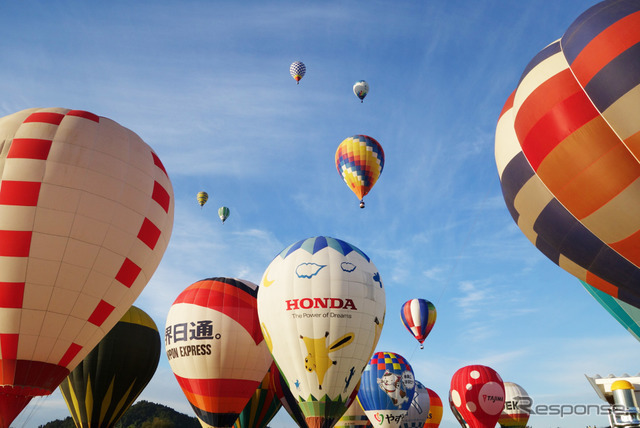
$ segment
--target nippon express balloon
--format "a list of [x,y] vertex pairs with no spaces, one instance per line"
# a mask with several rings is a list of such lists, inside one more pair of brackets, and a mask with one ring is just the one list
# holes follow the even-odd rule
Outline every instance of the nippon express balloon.
[[411,404],[406,415],[403,420],[401,427],[404,428],[423,428],[430,411],[430,399],[429,394],[425,386],[417,380],[415,386],[415,390]]
[[336,150],[335,159],[335,164],[339,175],[358,198],[360,201],[360,208],[364,208],[365,204],[363,198],[368,194],[375,184],[380,176],[384,167],[385,157],[383,148],[378,141],[373,138],[366,135],[354,135],[342,141]]
[[60,385],[60,389],[74,422],[77,427],[113,427],[129,408],[146,386],[156,371],[160,356],[160,337],[156,324],[148,314],[136,306],[132,306],[121,319]]
[[0,360],[0,426],[8,426],[25,404],[25,397],[51,394],[122,317],[141,292],[155,271],[167,247],[173,226],[174,200],[171,182],[158,156],[137,134],[113,121],[86,111],[57,108],[32,108],[0,118],[0,296],[0,316],[2,323]]
[[412,367],[401,355],[389,352],[376,352],[363,372],[358,398],[367,416],[374,426],[386,428],[400,427],[411,405],[415,391],[415,380]]
[[437,317],[437,312],[434,305],[430,301],[423,299],[411,299],[402,305],[400,314],[402,322],[407,329],[416,339],[420,344],[422,350],[424,341],[433,328]]
[[429,388],[426,389],[428,393],[430,402],[429,413],[425,421],[424,428],[438,428],[443,416],[443,404],[441,399],[436,392]]
[[503,410],[505,399],[505,391],[503,381],[497,372],[489,367],[481,365],[469,365],[457,370],[451,379],[450,394],[452,409],[458,412],[463,421],[471,428],[494,428]]
[[575,20],[561,38],[541,50],[527,66],[518,86],[506,102],[497,124],[495,140],[495,156],[505,202],[512,217],[527,238],[549,259],[579,279],[621,301],[640,309],[640,217],[635,214],[640,210],[640,129],[640,93],[637,89],[640,79],[637,48],[640,37],[640,2],[633,0],[608,0],[594,5]]
[[284,249],[265,270],[258,293],[258,311],[264,336],[281,373],[304,415],[309,427],[334,426],[351,403],[352,394],[380,336],[385,316],[385,293],[379,272],[366,254],[356,247],[344,241],[330,237],[318,236],[299,241]]
[[165,331],[166,354],[177,381],[198,418],[203,426],[222,427],[232,427],[251,397],[259,386],[273,361],[261,333],[256,306],[257,285],[245,280],[219,277],[199,281],[186,288],[176,299],[168,312]]
[[498,422],[502,428],[511,427],[526,427],[529,419],[532,401],[527,392],[518,384],[511,382],[504,382],[505,394],[505,402],[503,410],[498,421]]

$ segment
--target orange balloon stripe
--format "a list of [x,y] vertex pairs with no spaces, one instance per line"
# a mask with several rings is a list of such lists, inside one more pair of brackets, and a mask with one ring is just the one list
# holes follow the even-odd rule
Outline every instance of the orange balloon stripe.
[[624,141],[626,146],[627,146],[632,153],[637,157],[640,152],[640,131],[629,137]]
[[622,240],[612,244],[609,246],[619,253],[624,255],[626,259],[633,263],[637,266],[640,266],[640,230],[630,236]]
[[[624,146],[620,144],[579,175],[559,192],[554,195],[576,218],[581,219],[592,213],[604,205],[640,176],[640,167],[630,155]],[[615,177],[608,173],[616,170]]]
[[544,159],[538,167],[537,174],[553,194],[559,192],[580,174],[599,160],[617,145],[621,145],[620,141],[603,119],[599,115],[568,136],[553,149]]
[[640,42],[640,32],[636,31],[640,26],[640,12],[636,12],[621,19],[607,28],[598,35],[585,46],[573,62],[571,68],[577,79],[581,82],[582,86],[586,86],[593,77],[605,66],[622,53],[632,46]]
[[586,278],[585,282],[603,292],[612,296],[613,297],[618,298],[618,287],[615,286],[595,275],[589,271],[587,271]]

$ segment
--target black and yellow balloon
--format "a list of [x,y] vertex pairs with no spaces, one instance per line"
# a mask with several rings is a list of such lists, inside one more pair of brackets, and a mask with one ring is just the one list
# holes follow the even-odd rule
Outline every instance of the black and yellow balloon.
[[59,386],[77,428],[104,428],[113,427],[144,389],[156,371],[160,354],[160,336],[156,325],[150,316],[133,305],[112,329]]

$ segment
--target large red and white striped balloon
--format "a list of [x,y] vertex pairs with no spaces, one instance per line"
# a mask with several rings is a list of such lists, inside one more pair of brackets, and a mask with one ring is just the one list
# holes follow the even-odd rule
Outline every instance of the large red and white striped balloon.
[[526,237],[545,255],[565,270],[594,287],[635,307],[640,307],[640,212],[640,56],[640,3],[636,0],[608,0],[597,4],[578,17],[561,38],[549,45],[536,55],[526,68],[516,89],[506,102],[497,125],[495,144],[495,154],[504,197],[510,213]]
[[0,118],[0,385],[0,426],[7,426],[20,411],[25,397],[50,394],[128,310],[148,282],[158,265],[168,244],[173,224],[174,204],[172,185],[159,157],[137,134],[109,119],[84,111],[55,108],[33,108]]

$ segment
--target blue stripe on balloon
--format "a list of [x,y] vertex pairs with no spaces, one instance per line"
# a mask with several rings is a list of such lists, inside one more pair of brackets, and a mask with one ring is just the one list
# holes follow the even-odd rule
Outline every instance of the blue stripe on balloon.
[[504,199],[508,209],[513,219],[517,223],[519,218],[519,214],[515,208],[514,203],[515,198],[524,185],[534,174],[533,170],[526,158],[523,152],[520,152],[511,159],[503,171],[501,185]]
[[[637,72],[640,68],[640,43],[634,45],[616,57],[600,70],[588,83],[584,88],[591,100],[599,111],[603,112],[625,94],[640,84],[640,73]],[[634,69],[636,72],[629,72]]]
[[602,32],[616,22],[630,14],[640,10],[640,3],[636,0],[608,0],[597,4],[586,11],[575,20],[569,27],[562,38],[562,50],[569,64],[572,64],[583,49],[595,38]]

